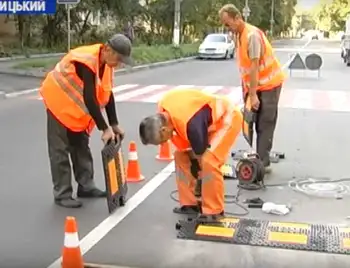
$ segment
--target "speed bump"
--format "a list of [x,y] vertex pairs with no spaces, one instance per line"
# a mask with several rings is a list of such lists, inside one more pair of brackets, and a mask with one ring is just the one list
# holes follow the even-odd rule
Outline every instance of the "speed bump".
[[103,167],[105,177],[105,181],[107,192],[107,204],[109,213],[114,212],[117,208],[125,205],[128,189],[125,178],[125,170],[121,145],[120,139],[107,143],[101,151]]
[[182,239],[197,240],[228,243],[242,245],[261,246],[286,249],[313,251],[340,254],[350,254],[350,228],[344,228],[334,225],[310,224],[304,223],[282,222],[276,222],[253,219],[241,219],[228,217],[217,222],[203,223],[199,223],[195,220],[191,221],[180,220],[177,225],[178,234],[178,238]]

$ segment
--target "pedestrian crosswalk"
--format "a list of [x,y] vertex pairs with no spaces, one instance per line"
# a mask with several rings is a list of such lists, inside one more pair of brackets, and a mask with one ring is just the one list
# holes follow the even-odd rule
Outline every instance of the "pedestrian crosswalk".
[[[114,87],[113,90],[116,102],[131,102],[154,103],[160,100],[164,93],[172,89],[182,89],[189,88],[203,91],[204,92],[227,96],[234,104],[243,104],[241,87],[239,86],[234,87],[220,86],[207,86],[185,85],[149,85],[129,84],[125,84]],[[332,111],[346,112],[350,112],[350,92],[346,91],[325,90],[303,89],[284,88],[282,91],[279,106],[283,108]],[[37,96],[35,99],[40,99]]]

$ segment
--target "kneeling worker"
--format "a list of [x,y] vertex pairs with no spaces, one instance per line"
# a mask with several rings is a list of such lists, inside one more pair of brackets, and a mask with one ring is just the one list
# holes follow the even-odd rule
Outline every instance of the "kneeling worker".
[[[102,139],[104,143],[114,139],[116,134],[123,137],[124,133],[118,124],[113,93],[113,68],[118,67],[121,63],[130,64],[131,43],[128,38],[120,34],[116,34],[105,44],[98,44],[79,47],[68,52],[43,81],[40,92],[46,107],[47,119],[47,137],[52,179],[54,186],[54,198],[56,204],[64,207],[75,208],[80,207],[82,203],[72,197],[71,172],[70,158],[73,165],[74,176],[78,184],[77,196],[83,198],[105,197],[107,193],[97,188],[93,180],[94,173],[92,156],[89,146],[89,137],[95,125],[102,133]],[[105,108],[110,126],[107,125],[101,112],[101,108]]]
[[[197,90],[171,90],[164,95],[158,104],[158,113],[143,119],[139,127],[140,137],[143,144],[149,144],[158,145],[170,139],[177,149],[175,153],[176,179],[179,196],[180,207],[174,209],[174,213],[185,214],[191,214],[201,212],[203,216],[221,216],[224,212],[224,180],[220,169],[225,163],[232,147],[241,130],[243,117],[239,109],[231,105],[229,101],[222,96],[207,94]],[[200,212],[194,193],[196,182],[193,170],[195,165],[199,165],[199,174],[198,178],[202,180],[201,202],[202,206]]]

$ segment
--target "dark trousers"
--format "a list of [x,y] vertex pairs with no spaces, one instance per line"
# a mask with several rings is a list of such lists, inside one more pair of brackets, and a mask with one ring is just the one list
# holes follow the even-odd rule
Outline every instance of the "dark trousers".
[[88,190],[94,187],[93,174],[94,176],[93,162],[92,155],[89,146],[89,135],[85,132],[73,132],[69,130],[58,121],[48,109],[47,112],[47,133],[48,151],[50,162],[54,196],[55,199],[65,199],[71,197],[73,191],[71,182],[72,172],[70,161],[71,159],[75,179],[79,187],[85,190]]
[[278,104],[282,85],[281,85],[271,90],[267,91],[258,92],[258,97],[260,101],[260,106],[257,115],[255,127],[256,132],[257,136],[256,143],[256,149],[258,154],[262,160],[265,166],[270,166],[270,152],[272,148],[273,144],[273,138],[278,116]]

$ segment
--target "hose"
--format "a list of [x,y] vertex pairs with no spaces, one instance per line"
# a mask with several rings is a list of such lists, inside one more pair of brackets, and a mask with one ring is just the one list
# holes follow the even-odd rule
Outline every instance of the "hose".
[[350,178],[333,179],[327,178],[308,178],[304,179],[297,179],[289,181],[288,186],[295,191],[311,196],[329,198],[335,198],[339,199],[345,196],[350,196],[350,184],[346,184],[343,182],[350,182]]
[[[293,190],[301,193],[306,195],[318,197],[333,198],[341,198],[345,196],[350,196],[350,182],[350,178],[333,179],[327,178],[303,178],[299,179],[295,179],[282,183],[271,184],[257,185],[238,185],[238,190],[236,195],[228,194],[224,195],[225,200],[225,204],[233,204],[237,206],[243,212],[225,212],[226,215],[233,216],[237,216],[241,217],[249,214],[249,210],[244,205],[240,203],[239,199],[241,190],[258,190],[266,188],[270,188],[288,186]],[[170,194],[170,198],[176,202],[180,202],[175,196],[178,192],[178,190],[173,190]],[[347,181],[349,184],[343,184]]]

